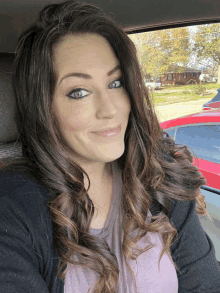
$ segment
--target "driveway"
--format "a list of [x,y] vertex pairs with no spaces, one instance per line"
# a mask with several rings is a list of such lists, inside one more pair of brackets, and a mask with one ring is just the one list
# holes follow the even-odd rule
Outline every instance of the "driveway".
[[209,98],[199,99],[201,100],[192,101],[177,103],[162,105],[155,106],[155,110],[159,120],[159,122],[163,122],[169,120],[183,116],[184,116],[198,112],[202,111],[202,105],[210,100],[210,96]]

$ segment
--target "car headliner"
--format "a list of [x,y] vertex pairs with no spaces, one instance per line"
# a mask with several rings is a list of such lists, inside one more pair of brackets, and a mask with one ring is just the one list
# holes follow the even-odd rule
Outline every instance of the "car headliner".
[[[111,15],[115,20],[117,22],[122,25],[126,32],[141,32],[149,30],[191,25],[214,22],[220,22],[220,9],[219,0],[165,0],[92,0],[84,1],[78,0],[81,2],[87,2],[96,4]],[[16,47],[17,39],[21,32],[35,20],[38,13],[45,5],[53,3],[60,3],[64,0],[6,0],[0,0],[0,27],[5,29],[0,29],[0,52],[14,52]]]
[[214,110],[210,110],[196,113],[170,120],[163,122],[160,123],[160,126],[164,129],[165,129],[182,125],[194,124],[205,123],[219,123],[220,125],[220,109],[216,109]]

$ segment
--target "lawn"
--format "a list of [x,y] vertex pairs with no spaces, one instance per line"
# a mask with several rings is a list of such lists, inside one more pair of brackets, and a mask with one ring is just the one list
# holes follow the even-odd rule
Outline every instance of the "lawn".
[[[183,89],[181,90],[192,89],[194,88],[199,85],[195,84],[197,85],[193,84],[192,85],[188,84],[190,85],[178,85],[172,86],[160,87],[163,89]],[[202,83],[201,85],[207,89],[216,89],[220,88],[220,84],[214,83]]]
[[217,89],[220,88],[220,84],[212,83],[205,83],[207,84],[196,85],[174,86],[169,86],[163,87],[159,90],[156,90],[150,94],[155,104],[168,103],[168,104],[175,103],[183,101],[189,101],[202,99],[206,98],[210,98],[210,101],[217,93]]

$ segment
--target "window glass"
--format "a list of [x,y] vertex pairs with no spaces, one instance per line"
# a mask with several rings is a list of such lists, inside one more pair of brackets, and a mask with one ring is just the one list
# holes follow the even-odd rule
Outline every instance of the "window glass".
[[[154,103],[159,122],[162,122],[202,111],[203,105],[217,95],[217,89],[220,88],[220,47],[219,43],[220,35],[220,23],[210,23],[208,24],[196,25],[160,30],[149,31],[144,33],[128,34],[135,45],[137,50],[137,56],[140,64],[143,77],[148,88],[150,85],[153,90],[149,92]],[[160,85],[153,84],[160,80]]]
[[166,128],[165,132],[167,132],[170,137],[174,139],[175,133],[176,130],[174,129],[169,129],[167,130]]
[[194,151],[194,152],[199,158],[220,164],[220,125],[196,125],[198,126],[193,126],[181,127],[177,129],[176,138],[175,142],[181,144],[186,145]]
[[168,80],[172,80],[173,79],[173,75],[171,74],[167,74],[167,78]]

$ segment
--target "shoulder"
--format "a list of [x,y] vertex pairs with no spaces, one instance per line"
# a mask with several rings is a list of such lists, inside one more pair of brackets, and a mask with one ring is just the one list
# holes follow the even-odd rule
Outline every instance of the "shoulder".
[[[18,194],[20,200],[23,198],[27,200],[30,198],[31,199],[35,198],[44,201],[47,197],[47,193],[48,193],[42,185],[37,182],[37,181],[31,173],[14,170],[8,170],[8,171],[0,173],[0,198],[4,198],[5,196],[9,196],[15,200],[18,199]],[[38,193],[38,197],[36,196]]]
[[[170,208],[169,212],[166,213],[170,221],[175,227],[178,231],[181,228],[182,224],[191,219],[192,215],[196,216],[196,208],[195,210],[196,202],[194,198],[194,200],[186,201],[174,199],[169,199],[169,204]],[[153,215],[159,214],[158,213],[162,210],[161,206],[157,201],[153,201],[150,209],[152,214]]]
[[170,250],[173,258],[181,272],[177,272],[179,283],[179,288],[180,292],[190,292],[194,288],[198,288],[198,292],[219,292],[220,280],[220,268],[215,255],[215,248],[213,243],[209,236],[205,232],[200,222],[200,220],[196,210],[196,199],[189,201],[180,201],[174,200],[171,204],[170,217],[170,221],[177,230],[177,234],[174,238],[173,244],[171,245]]
[[194,229],[196,229],[200,231],[203,236],[205,233],[201,225],[196,209],[196,201],[195,199],[188,201],[183,201],[171,199],[169,218],[170,221],[176,229],[178,233],[178,238],[179,238],[184,234],[186,233],[191,235],[195,235],[195,233]]
[[[61,282],[55,277],[54,272],[58,266],[59,256],[54,244],[53,233],[53,224],[50,215],[49,208],[46,203],[48,195],[47,191],[30,175],[25,173],[14,171],[8,171],[0,174],[0,252],[4,255],[3,262],[0,262],[0,269],[6,272],[4,277],[8,281],[7,285],[10,284],[11,288],[15,288],[13,292],[25,292],[21,290],[27,287],[27,292],[49,292],[48,289],[53,281],[53,286],[61,286]],[[0,288],[5,285],[1,282]],[[23,284],[21,284],[21,275]]]
[[7,220],[7,219],[15,222],[16,223],[20,222],[28,224],[35,229],[42,225],[42,220],[44,223],[44,227],[50,225],[49,208],[47,207],[48,193],[35,179],[31,174],[14,171],[7,171],[0,174],[0,215],[1,223]]
[[176,225],[179,226],[178,223],[179,223],[186,220],[185,219],[189,217],[189,215],[196,212],[195,208],[196,206],[196,201],[195,199],[187,201],[185,200],[181,200],[171,199],[170,202],[170,211],[169,216],[170,220],[175,222]]

